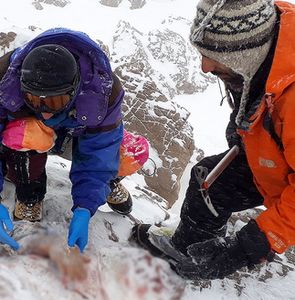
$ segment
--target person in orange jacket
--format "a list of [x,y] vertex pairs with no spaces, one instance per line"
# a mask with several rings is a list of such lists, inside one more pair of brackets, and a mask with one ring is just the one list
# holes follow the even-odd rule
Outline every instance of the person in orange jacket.
[[[224,82],[227,93],[227,98],[233,109],[226,132],[229,146],[238,145],[241,151],[210,187],[209,194],[211,205],[207,205],[200,187],[200,174],[206,171],[210,172],[228,152],[205,158],[193,167],[189,185],[181,212],[181,220],[174,234],[169,241],[171,247],[180,253],[177,257],[160,249],[155,242],[151,243],[152,229],[150,224],[137,225],[133,229],[133,237],[141,245],[155,254],[174,261],[174,268],[181,276],[191,279],[209,279],[222,278],[245,266],[252,266],[266,260],[271,261],[276,253],[282,253],[291,246],[295,245],[295,87],[295,38],[293,31],[295,24],[295,5],[286,2],[265,0],[200,0],[197,6],[197,13],[192,26],[190,38],[191,42],[200,52],[203,72],[211,72]],[[225,236],[226,223],[232,213],[264,204],[266,208],[257,218],[252,220],[233,236]]]

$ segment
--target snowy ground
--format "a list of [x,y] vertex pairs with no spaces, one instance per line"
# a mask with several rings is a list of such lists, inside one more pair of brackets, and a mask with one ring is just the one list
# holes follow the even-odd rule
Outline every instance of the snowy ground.
[[[217,154],[223,152],[228,148],[225,137],[225,130],[228,120],[230,112],[230,108],[226,102],[226,100],[221,107],[220,104],[222,98],[218,84],[217,83],[209,85],[205,92],[188,96],[179,96],[175,98],[176,102],[187,109],[191,114],[188,121],[191,123],[194,129],[194,138],[196,147],[202,150],[205,156]],[[181,179],[181,188],[178,201],[174,205],[171,210],[174,213],[178,214],[182,203],[189,180],[191,167],[197,162],[197,152],[192,157]]]
[[[114,299],[118,300],[133,299],[159,300],[180,299],[186,300],[197,299],[205,300],[238,299],[294,299],[294,284],[295,276],[292,252],[273,263],[251,272],[242,271],[226,279],[209,282],[186,282],[173,273],[166,262],[150,256],[147,252],[132,245],[128,240],[133,221],[113,213],[108,207],[104,206],[92,219],[90,229],[90,242],[85,254],[91,258],[88,279],[82,284],[65,288],[62,284],[58,273],[49,261],[43,258],[27,256],[20,256],[12,252],[0,257],[0,300],[51,300]],[[31,25],[38,27],[36,33],[51,27],[62,26],[85,31],[90,35],[101,36],[106,43],[110,42],[115,27],[120,19],[127,20],[144,32],[160,25],[162,20],[169,15],[183,16],[191,20],[195,12],[196,1],[170,0],[148,0],[145,9],[130,11],[128,1],[123,1],[122,7],[113,9],[98,6],[98,1],[90,0],[73,0],[70,5],[62,9],[39,1],[45,9],[38,11],[32,8],[32,0],[3,0],[0,20],[1,30],[5,32],[9,31],[22,32],[21,38],[16,41],[16,47],[33,35],[27,28]],[[175,100],[191,112],[190,120],[195,130],[196,146],[204,151],[206,156],[226,150],[224,133],[229,111],[226,103],[220,108],[219,103],[221,98],[217,84],[213,84],[205,93],[188,96],[180,96]],[[58,157],[50,157],[47,168],[48,172],[48,191],[45,201],[45,217],[41,224],[54,230],[66,239],[67,229],[71,215],[70,183],[68,177],[70,163]],[[133,215],[142,222],[158,223],[168,217],[165,223],[172,227],[176,225],[181,204],[188,181],[190,168],[197,161],[194,155],[181,180],[183,184],[178,203],[168,212],[165,209],[165,203],[149,200],[154,196],[145,190],[143,178],[138,174],[124,180],[124,184],[128,188],[134,199]],[[14,198],[14,189],[11,183],[6,183],[4,194],[5,199],[4,203],[12,210]],[[244,223],[238,220],[229,230],[238,230]],[[30,224],[20,222],[15,224],[31,230]],[[242,219],[247,222],[247,216],[243,215]],[[254,212],[249,211],[248,216]]]
[[[230,299],[261,299],[274,300],[283,294],[284,299],[294,299],[293,290],[293,284],[295,277],[294,266],[291,262],[294,258],[294,254],[290,253],[288,257],[283,256],[275,262],[250,272],[243,270],[224,280],[193,282],[185,281],[178,277],[170,268],[168,264],[160,259],[152,257],[144,250],[138,248],[128,241],[133,221],[126,217],[121,216],[111,211],[107,206],[103,206],[97,214],[92,219],[90,229],[90,242],[85,254],[91,258],[88,277],[86,281],[80,284],[74,284],[65,288],[61,282],[60,275],[50,262],[46,259],[34,256],[20,256],[15,253],[10,252],[4,256],[0,254],[0,299],[21,300],[44,300],[59,299],[63,300],[102,299],[134,299],[159,300],[180,299],[184,300],[201,299],[207,300]],[[66,240],[67,229],[71,214],[70,183],[68,176],[70,162],[55,156],[51,156],[48,162],[48,191],[45,201],[45,215],[42,225],[56,231]],[[144,188],[141,175],[136,174],[125,180],[124,183],[133,196],[134,204],[133,216],[145,223],[158,223],[169,217],[164,223],[167,226],[176,226],[179,212],[175,207],[170,211],[164,210],[166,204],[151,200]],[[199,108],[198,113],[205,113],[207,100],[219,96],[213,85],[204,95],[196,95],[200,102],[194,107]],[[227,146],[223,141],[217,149],[214,143],[214,137],[211,132],[213,128],[201,131],[208,142],[208,148],[205,153],[212,151],[209,141],[213,143],[215,151],[222,151]],[[255,211],[248,211],[234,221],[228,230],[232,231],[240,229]],[[5,183],[5,204],[12,209],[14,196],[14,186],[10,183]],[[21,226],[33,231],[30,223],[16,222],[16,227]],[[218,106],[212,106],[211,112],[215,115],[215,109],[219,110]],[[225,126],[225,122],[220,121],[219,127]],[[187,182],[187,172],[182,180]],[[198,117],[192,113],[192,118]],[[189,96],[188,101],[193,101]]]

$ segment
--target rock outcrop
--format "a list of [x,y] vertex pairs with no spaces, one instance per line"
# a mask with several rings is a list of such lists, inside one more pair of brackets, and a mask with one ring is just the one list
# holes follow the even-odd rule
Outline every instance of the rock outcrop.
[[[143,34],[134,28],[128,22],[120,22],[114,38],[112,58],[116,65],[115,71],[123,83],[126,94],[124,108],[124,116],[125,124],[128,130],[145,136],[149,141],[152,148],[152,155],[157,165],[157,170],[155,176],[145,178],[147,185],[155,192],[167,200],[171,206],[178,197],[179,187],[179,181],[184,169],[190,158],[195,147],[193,141],[192,128],[187,121],[189,116],[189,112],[171,100],[169,96],[176,94],[177,86],[175,82],[177,78],[171,78],[171,84],[165,82],[165,76],[153,68],[150,57],[152,52],[154,59],[170,59],[163,56],[161,52],[161,48],[156,48],[157,40],[161,41],[161,46],[169,51],[168,47],[172,47],[172,42],[165,34],[165,38],[161,34],[157,35],[151,34],[148,47],[146,47],[143,41]],[[178,65],[183,68],[182,76],[187,76],[188,71],[185,58]],[[128,49],[125,49],[123,53],[119,52],[126,40],[128,40]],[[172,53],[170,63],[176,65],[174,59],[178,54]],[[162,92],[165,86],[168,96]],[[182,55],[186,55],[185,49],[178,50],[183,51]],[[165,44],[165,39],[171,43]],[[166,32],[167,35],[171,35],[171,32]],[[177,80],[181,81],[180,76]]]
[[[146,3],[146,0],[128,0],[130,3],[130,9],[138,9],[142,8]],[[121,4],[123,0],[100,0],[100,3],[103,5],[111,7],[117,7]]]
[[0,32],[0,45],[2,54],[5,54],[10,47],[10,43],[14,41],[16,37],[16,33],[14,32],[7,32],[9,33]]
[[122,1],[123,0],[100,0],[100,3],[103,5],[113,7],[118,7]]
[[[94,38],[111,60],[114,72],[118,75],[124,87],[126,94],[123,107],[124,121],[127,129],[133,133],[143,135],[149,140],[151,147],[151,157],[156,165],[156,171],[153,177],[145,176],[145,181],[148,188],[166,200],[170,207],[178,197],[181,176],[195,149],[193,138],[193,130],[188,122],[189,112],[172,100],[174,96],[180,94],[191,94],[205,89],[208,84],[205,77],[200,74],[200,69],[196,58],[197,52],[183,36],[173,29],[183,25],[187,20],[180,18],[169,18],[163,22],[163,28],[146,33],[141,32],[125,21],[120,21],[115,32],[112,45],[106,45],[98,37]],[[15,33],[0,33],[0,42],[3,52],[10,44],[15,38]],[[104,1],[100,2],[116,5],[121,1]],[[135,5],[143,4],[145,1],[130,1]],[[49,3],[48,0],[41,1],[37,3]],[[172,28],[167,30],[166,23]],[[52,0],[50,4],[58,3]]]
[[55,5],[53,6],[61,7],[61,8],[66,6],[70,1],[66,0],[34,0],[32,3],[37,10],[43,10],[44,8],[42,4]]
[[141,8],[146,4],[146,0],[129,0],[129,1],[131,4],[130,8],[133,9],[137,9]]

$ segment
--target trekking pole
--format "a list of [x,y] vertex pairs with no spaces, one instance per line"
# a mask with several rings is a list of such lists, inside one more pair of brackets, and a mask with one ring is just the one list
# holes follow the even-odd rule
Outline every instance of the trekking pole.
[[207,191],[212,184],[220,175],[227,167],[238,154],[239,152],[239,147],[236,145],[234,145],[219,163],[215,166],[213,170],[208,174],[203,182],[201,187]]

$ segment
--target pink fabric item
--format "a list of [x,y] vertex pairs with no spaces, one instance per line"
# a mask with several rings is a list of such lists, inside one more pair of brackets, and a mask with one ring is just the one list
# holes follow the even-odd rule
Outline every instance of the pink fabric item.
[[138,135],[134,135],[124,129],[123,138],[121,145],[124,149],[124,155],[129,156],[134,158],[134,160],[138,162],[141,166],[148,160],[149,156],[149,145],[147,139],[142,136]]
[[56,135],[53,129],[48,127],[41,121],[33,117],[29,117],[21,119],[10,121],[6,126],[2,134],[2,144],[13,150],[22,151],[35,150],[39,152],[46,152],[54,146],[55,142]]
[[22,143],[23,145],[24,135],[26,124],[25,120],[20,119],[22,120],[16,120],[8,123],[3,133],[3,144],[12,149],[16,150],[20,150],[23,148]]
[[124,177],[133,174],[139,170],[147,160],[149,156],[149,145],[147,141],[144,137],[138,135],[134,135],[124,130],[123,138],[122,142],[120,146],[120,163],[118,173],[118,177]]

